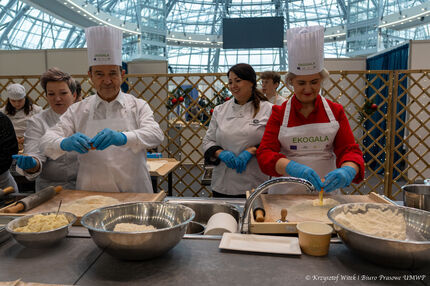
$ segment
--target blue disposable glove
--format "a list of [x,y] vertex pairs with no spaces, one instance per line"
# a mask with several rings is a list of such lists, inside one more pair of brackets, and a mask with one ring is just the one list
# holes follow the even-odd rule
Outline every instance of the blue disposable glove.
[[330,192],[336,189],[343,188],[349,186],[354,178],[356,174],[356,170],[352,167],[348,166],[344,166],[344,167],[339,168],[332,171],[325,176],[325,180],[322,186],[323,187],[325,192]]
[[12,158],[17,160],[17,163],[18,167],[24,170],[32,169],[37,166],[37,162],[32,156],[16,155],[12,155]]
[[252,154],[249,152],[245,150],[244,149],[236,158],[236,169],[237,173],[241,173],[244,171],[245,171],[247,164],[252,157]]
[[127,142],[127,138],[125,134],[121,132],[115,131],[111,129],[107,128],[106,128],[101,131],[94,137],[90,140],[90,143],[98,150],[103,150],[112,145],[119,146],[125,145]]
[[298,163],[294,161],[290,161],[286,167],[286,172],[290,175],[294,177],[305,179],[307,180],[319,191],[321,190],[322,182],[320,178],[316,172],[311,168],[305,165]]
[[60,148],[65,151],[72,152],[70,151],[75,151],[82,154],[87,153],[90,148],[91,148],[90,143],[90,138],[84,134],[78,132],[78,133],[73,134],[73,135],[62,140],[60,144]]
[[236,169],[237,165],[236,164],[236,157],[233,152],[225,150],[224,150],[219,154],[218,158],[227,165],[227,167],[231,168],[232,169]]

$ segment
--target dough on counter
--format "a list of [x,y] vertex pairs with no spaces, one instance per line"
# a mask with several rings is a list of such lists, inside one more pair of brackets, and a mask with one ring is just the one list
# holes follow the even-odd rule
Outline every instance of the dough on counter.
[[107,206],[115,205],[121,202],[111,197],[99,195],[93,196],[88,196],[71,202],[63,205],[60,210],[72,213],[79,217],[81,217],[87,213],[95,209]]
[[130,223],[119,223],[115,225],[114,230],[114,231],[119,232],[144,232],[154,230],[158,229],[156,228],[152,225],[141,225]]
[[293,214],[298,218],[302,220],[315,220],[327,223],[332,222],[327,218],[327,213],[331,208],[341,204],[340,202],[331,198],[324,198],[322,207],[319,203],[319,199],[302,201],[297,204],[293,205],[292,207],[288,208],[288,213]]
[[[331,198],[323,198],[323,202],[322,206],[331,208],[340,204],[338,201]],[[312,200],[312,202],[313,206],[317,207],[321,207],[319,198],[314,200]]]
[[26,225],[22,227],[18,227],[13,230],[16,232],[22,232],[26,233],[35,232],[43,232],[53,230],[69,224],[69,222],[64,214],[59,214],[58,216],[55,214],[44,215],[42,214],[37,214],[30,218],[29,219]]

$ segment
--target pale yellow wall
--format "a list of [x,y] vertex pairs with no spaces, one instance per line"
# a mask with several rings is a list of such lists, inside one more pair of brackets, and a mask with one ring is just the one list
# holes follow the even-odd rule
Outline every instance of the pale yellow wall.
[[167,61],[132,61],[128,63],[128,72],[131,74],[148,74],[146,73],[155,74],[164,74],[168,73],[168,65]]
[[47,65],[50,69],[50,67],[57,67],[62,70],[71,74],[86,74],[88,70],[88,66],[87,49],[62,49],[60,50],[47,50]]
[[365,70],[366,68],[366,58],[352,58],[354,59],[346,58],[326,58],[324,61],[324,65],[325,67],[328,71],[333,70],[337,71],[341,70],[348,71],[346,70],[354,71],[358,71]]
[[0,51],[0,75],[7,75],[5,76],[14,75],[39,75],[45,71],[46,61],[46,52],[43,50],[21,50],[19,51]]

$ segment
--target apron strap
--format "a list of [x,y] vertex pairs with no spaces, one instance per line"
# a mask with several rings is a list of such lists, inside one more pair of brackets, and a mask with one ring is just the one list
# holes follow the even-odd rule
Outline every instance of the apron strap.
[[332,111],[328,104],[327,100],[323,97],[321,96],[322,101],[327,115],[331,123],[336,121],[336,120]]
[[291,107],[291,102],[293,97],[291,97],[288,101],[286,105],[286,109],[285,109],[283,121],[282,125],[285,127],[289,126],[288,125],[289,118]]
[[[324,108],[327,115],[331,123],[336,122],[335,116],[334,115],[327,101],[324,97],[320,96],[323,103]],[[291,104],[292,98],[289,100],[288,100],[284,114],[284,116],[282,126],[287,127],[288,125],[289,117],[291,108]]]

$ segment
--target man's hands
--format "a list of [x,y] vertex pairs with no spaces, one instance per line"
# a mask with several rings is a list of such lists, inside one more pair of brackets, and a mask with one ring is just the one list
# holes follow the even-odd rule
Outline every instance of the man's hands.
[[78,132],[69,137],[62,140],[60,144],[61,149],[65,151],[75,151],[81,154],[87,153],[92,147],[98,150],[103,150],[107,148],[112,145],[119,146],[125,145],[127,142],[127,138],[125,134],[108,128],[106,128],[95,135],[92,139],[84,134]]

